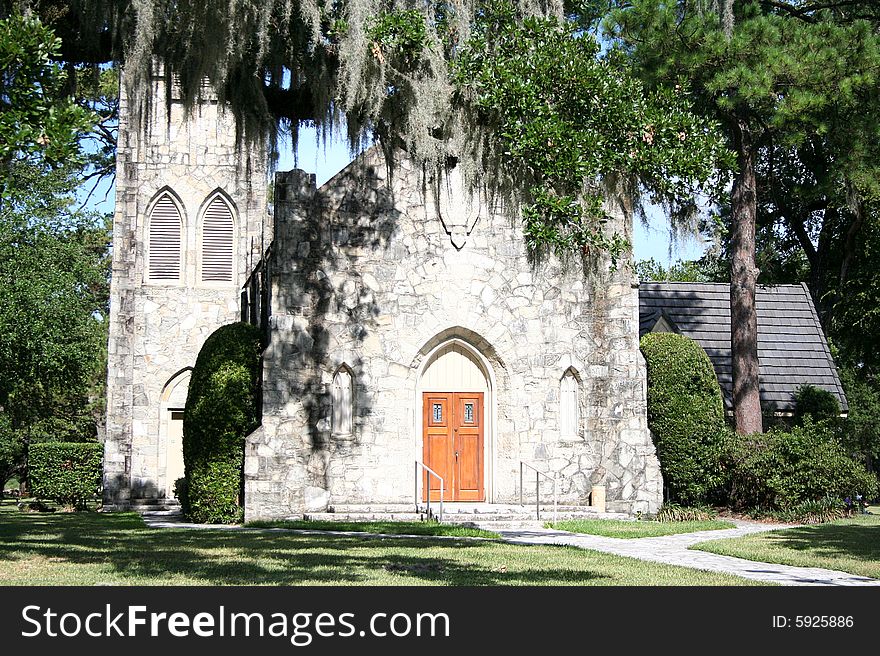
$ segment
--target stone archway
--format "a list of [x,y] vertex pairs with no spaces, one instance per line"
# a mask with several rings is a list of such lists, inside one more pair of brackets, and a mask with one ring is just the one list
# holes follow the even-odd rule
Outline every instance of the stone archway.
[[[445,499],[453,501],[486,501],[492,498],[491,488],[494,439],[495,387],[490,363],[474,346],[459,338],[450,338],[440,343],[426,355],[420,368],[416,393],[416,416],[417,457],[443,477]],[[430,491],[431,499],[439,499],[439,482],[433,477],[425,477],[421,480],[421,498],[426,499]]]
[[174,482],[184,476],[183,443],[183,416],[192,368],[188,367],[178,372],[168,380],[163,388],[161,396],[159,424],[158,459],[160,469],[159,484],[159,498],[172,498],[174,494]]

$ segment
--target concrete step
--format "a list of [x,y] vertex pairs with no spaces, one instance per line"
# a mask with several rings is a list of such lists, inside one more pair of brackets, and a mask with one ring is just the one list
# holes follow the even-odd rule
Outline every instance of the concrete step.
[[184,519],[182,511],[179,509],[172,509],[170,510],[141,510],[137,512],[144,517],[170,520],[182,520]]
[[140,513],[154,511],[180,511],[180,502],[175,498],[169,499],[132,499],[130,503],[130,509]]
[[[444,506],[443,522],[451,524],[474,525],[490,524],[497,525],[504,524],[514,528],[538,526],[553,520],[553,509],[542,509],[540,520],[537,519],[533,509],[524,511],[468,512],[447,511]],[[318,521],[366,522],[397,521],[404,522],[423,521],[428,518],[426,512],[382,512],[364,511],[362,512],[329,512],[307,513],[303,514],[304,519]],[[556,517],[558,521],[577,519],[629,519],[626,515],[615,513],[600,513],[593,511],[565,511],[557,510]],[[436,517],[440,509],[432,504],[432,513]]]
[[[444,502],[443,507],[444,515],[514,514],[535,514],[535,505],[499,504],[448,502]],[[332,504],[325,512],[337,514],[384,513],[396,514],[417,512],[414,502],[406,504]],[[588,515],[598,515],[597,511],[592,506],[559,504],[556,512],[582,513]],[[552,504],[541,504],[541,514],[552,513],[553,508]],[[603,513],[603,517],[627,518],[627,514],[619,513]],[[431,508],[434,513],[439,512],[439,501],[431,501]],[[418,507],[420,512],[426,512],[426,502],[420,502]]]
[[[317,513],[305,513],[301,518],[305,520],[318,521],[355,522],[414,522],[423,521],[427,519],[426,513],[404,512],[391,513],[375,512],[341,513],[333,512],[319,512]],[[290,519],[298,519],[296,516]]]

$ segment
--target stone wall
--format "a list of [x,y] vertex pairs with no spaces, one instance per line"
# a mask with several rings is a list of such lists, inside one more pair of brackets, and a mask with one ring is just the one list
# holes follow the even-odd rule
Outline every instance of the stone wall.
[[[638,349],[638,301],[635,280],[626,267],[611,273],[606,263],[587,276],[579,265],[564,266],[551,255],[538,261],[527,253],[520,229],[500,212],[491,212],[456,186],[436,198],[405,159],[398,161],[390,180],[379,149],[372,149],[318,191],[311,176],[296,170],[276,177],[275,236],[272,257],[270,339],[264,355],[263,426],[248,438],[245,462],[246,519],[283,517],[344,503],[409,502],[413,500],[414,461],[422,458],[419,380],[425,358],[446,340],[457,339],[476,350],[490,371],[489,425],[486,434],[486,501],[517,501],[520,459],[561,477],[563,501],[586,504],[592,484],[606,484],[609,510],[655,511],[662,499],[662,479],[646,423],[644,364]],[[330,388],[334,373],[344,363],[354,376],[354,429],[351,435],[335,438],[331,430]],[[560,379],[570,367],[580,380],[580,426],[577,438],[562,439],[559,429]]]
[[[170,496],[173,482],[165,480],[165,445],[159,431],[163,389],[180,371],[192,366],[206,337],[221,325],[238,320],[240,287],[272,236],[267,221],[265,171],[263,155],[254,157],[236,148],[234,121],[210,97],[187,116],[179,102],[172,102],[169,117],[164,101],[164,79],[157,76],[146,131],[136,129],[131,120],[131,107],[122,93],[118,144],[108,359],[108,398],[104,474],[105,507],[126,507],[130,499]],[[179,283],[157,283],[146,280],[145,256],[147,209],[163,188],[173,192],[184,212],[184,275]],[[237,235],[237,258],[232,283],[201,283],[198,279],[198,223],[204,203],[218,189],[223,191],[234,207]]]

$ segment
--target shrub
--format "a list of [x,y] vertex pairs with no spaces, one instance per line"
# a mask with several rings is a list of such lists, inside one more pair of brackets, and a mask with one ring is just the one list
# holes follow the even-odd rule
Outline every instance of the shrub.
[[857,459],[866,464],[869,471],[876,471],[875,462],[880,456],[880,384],[876,377],[863,370],[852,367],[841,367],[840,378],[849,406],[848,418],[839,421],[843,424],[842,437],[843,444]]
[[819,501],[829,496],[840,499],[860,493],[871,499],[877,492],[877,479],[860,464],[850,457],[840,443],[830,423],[813,423],[807,418],[804,425],[792,428],[790,432],[775,430],[767,433],[740,437],[729,455],[732,469],[730,489],[730,503],[740,507],[759,507],[771,510],[790,510],[803,503]]
[[691,507],[687,507],[672,503],[664,503],[654,518],[656,521],[663,522],[698,521],[706,521],[715,519],[718,513],[712,508],[707,506]]
[[258,409],[260,364],[259,329],[243,322],[222,326],[207,339],[198,356],[192,375],[185,408],[183,445],[186,483],[185,506],[187,514],[193,521],[211,523],[234,523],[242,520],[242,477],[245,436],[259,425]]
[[174,495],[178,500],[184,515],[188,515],[190,514],[187,490],[187,482],[185,477],[175,480],[173,487]]
[[802,425],[806,417],[810,417],[813,422],[817,422],[838,417],[840,413],[840,407],[835,395],[827,390],[811,385],[802,385],[795,392],[795,420],[798,425]]
[[832,496],[828,496],[822,499],[805,501],[784,512],[783,517],[787,520],[807,524],[819,524],[845,517],[846,509],[844,502]]
[[712,365],[703,349],[693,340],[684,336],[670,333],[649,333],[642,338],[640,345],[647,364],[648,384],[648,420],[668,493],[669,500],[687,505],[696,505],[710,501],[723,484],[721,457],[726,429],[721,391]]
[[51,499],[61,504],[81,509],[100,492],[102,477],[102,467],[103,445],[96,443],[77,443],[48,442],[30,445],[28,460],[30,488],[34,496],[43,499]]

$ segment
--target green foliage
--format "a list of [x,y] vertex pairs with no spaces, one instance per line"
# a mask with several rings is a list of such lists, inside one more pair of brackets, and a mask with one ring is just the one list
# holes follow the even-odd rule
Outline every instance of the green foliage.
[[842,500],[833,496],[828,496],[818,500],[808,500],[798,504],[782,514],[783,521],[792,521],[805,524],[820,524],[842,518],[846,515],[846,507]]
[[15,163],[24,163],[50,168],[76,160],[80,153],[77,140],[79,134],[88,130],[94,122],[93,115],[64,94],[66,74],[61,66],[53,61],[60,49],[60,40],[35,17],[14,14],[0,21],[0,70],[4,71],[0,79],[0,201],[14,190],[6,176],[8,167]]
[[102,468],[103,446],[97,443],[72,443],[52,442],[47,443],[31,445],[29,456],[29,478],[32,494],[38,498],[51,499],[61,504],[82,508],[99,494],[102,477]]
[[28,444],[45,440],[78,441],[94,439],[102,413],[107,300],[109,293],[109,229],[101,218],[72,210],[73,194],[80,181],[78,177],[90,156],[83,154],[81,140],[98,118],[90,109],[76,105],[70,91],[75,85],[75,69],[55,63],[61,44],[52,31],[32,15],[23,16],[14,12],[0,20],[0,180],[0,427],[2,472],[18,471],[25,480]]
[[795,391],[795,419],[797,423],[803,424],[807,416],[815,423],[823,420],[837,418],[840,413],[840,407],[835,395],[824,389],[811,385],[802,385]]
[[830,422],[815,423],[807,419],[803,426],[793,427],[790,432],[774,430],[767,433],[739,437],[732,445],[728,456],[730,464],[730,502],[735,506],[746,508],[758,507],[773,510],[790,510],[804,502],[821,500],[830,496],[841,500],[861,494],[868,498],[875,498],[878,492],[878,482],[875,476],[867,472],[861,464],[851,458],[841,444]]
[[[845,2],[832,8],[826,3],[736,1],[734,25],[728,38],[716,9],[702,1],[638,0],[618,3],[605,24],[611,36],[620,40],[647,85],[668,84],[683,80],[693,92],[695,110],[722,121],[732,147],[743,133],[750,137],[750,153],[756,172],[757,249],[755,260],[762,283],[796,283],[808,281],[826,332],[849,361],[863,365],[880,364],[880,349],[875,336],[880,328],[877,257],[880,250],[880,212],[880,20],[876,2]],[[726,189],[716,190],[723,226],[717,235],[726,239],[730,228],[743,218],[742,207],[734,208]],[[728,263],[732,254],[728,249],[720,258]]]
[[189,516],[193,521],[208,523],[234,523],[242,520],[242,502],[244,438],[259,425],[258,398],[260,365],[259,330],[250,324],[237,323],[223,326],[210,335],[199,353],[190,381],[185,411],[183,448],[186,478],[186,500]]
[[875,378],[862,369],[846,366],[839,369],[840,378],[848,402],[849,412],[843,424],[842,441],[847,451],[853,454],[855,458],[866,464],[869,470],[876,471],[876,462],[880,455],[880,388]]
[[669,333],[650,333],[641,338],[640,347],[646,361],[648,378],[648,420],[670,501],[691,505],[708,502],[722,483],[721,456],[726,431],[721,391],[712,365],[703,349],[693,340],[681,335]]
[[0,412],[0,492],[6,488],[6,483],[22,470],[25,458],[25,442],[20,432],[13,429],[8,415]]
[[[826,239],[828,255],[823,261],[825,276],[814,295],[824,293],[820,309],[824,309],[823,325],[829,337],[839,348],[840,360],[858,368],[862,379],[874,379],[880,371],[880,342],[875,338],[880,331],[880,269],[876,266],[880,253],[880,201],[862,205],[859,217],[846,213],[838,213],[838,221],[828,221],[824,232],[830,237]],[[880,143],[880,136],[875,138]]]
[[106,312],[109,283],[108,230],[100,218],[70,211],[73,177],[63,169],[44,174],[38,167],[17,163],[8,177],[15,183],[17,198],[0,204],[0,405],[16,431],[28,427],[33,435],[38,422],[48,423],[43,431],[58,439],[58,421],[70,427],[63,430],[73,441],[94,437],[94,420],[89,405],[93,390],[101,385],[106,339]]
[[396,67],[401,70],[411,67],[413,63],[417,61],[422,50],[428,46],[429,40],[424,15],[419,10],[394,10],[375,17],[368,23],[367,32],[368,38],[373,42],[374,52],[378,57],[396,59]]
[[717,516],[717,511],[709,506],[687,507],[672,503],[667,502],[662,505],[659,511],[655,515],[654,520],[660,522],[702,521],[707,521],[714,520]]
[[176,479],[173,486],[173,491],[175,498],[177,498],[180,504],[182,513],[187,516],[190,514],[190,509],[188,495],[188,488],[186,478],[182,477],[183,478]]
[[690,282],[718,282],[716,273],[702,261],[686,261],[678,260],[667,269],[659,262],[651,258],[636,262],[635,267],[636,273],[640,281],[654,281],[658,282],[667,281]]
[[475,122],[488,126],[492,141],[470,146],[498,157],[499,168],[520,181],[518,192],[525,193],[524,230],[527,241],[534,250],[548,247],[562,253],[584,251],[608,252],[615,261],[627,245],[621,235],[607,234],[603,182],[619,192],[614,181],[634,181],[655,200],[689,207],[694,191],[713,179],[718,169],[731,163],[714,123],[698,118],[688,111],[689,101],[682,87],[648,90],[628,72],[619,52],[601,54],[598,42],[575,26],[553,19],[521,17],[512,3],[503,1],[487,3],[476,19],[471,36],[452,63],[452,77],[460,102],[473,114]]

